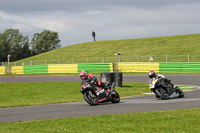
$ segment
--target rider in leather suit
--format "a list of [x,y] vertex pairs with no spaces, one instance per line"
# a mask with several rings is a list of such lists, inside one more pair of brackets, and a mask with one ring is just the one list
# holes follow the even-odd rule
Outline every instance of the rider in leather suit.
[[[160,74],[156,74],[155,71],[154,72],[153,70],[149,72],[149,78],[152,78],[163,79],[164,81],[165,82],[172,86],[172,87],[175,91],[177,88],[172,82],[172,81],[166,78],[165,77],[165,76]],[[165,84],[161,84],[162,87],[168,88]]]
[[106,90],[108,94],[108,96],[111,92],[111,91],[108,87],[107,89],[108,85],[107,87],[108,84],[106,84],[100,81],[98,81],[96,77],[91,73],[87,74],[85,71],[81,71],[79,75],[82,81],[81,84],[82,85],[86,83],[87,83],[91,84],[91,88],[94,92],[95,91],[98,89],[95,87],[99,86],[97,87],[101,87],[105,89],[106,89]]

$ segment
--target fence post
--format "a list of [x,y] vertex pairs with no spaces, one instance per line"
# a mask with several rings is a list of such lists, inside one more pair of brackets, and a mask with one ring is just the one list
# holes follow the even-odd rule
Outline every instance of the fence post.
[[9,74],[11,73],[11,64],[9,62],[6,67],[6,73]]
[[76,63],[74,62],[74,58],[72,58],[72,64]]
[[104,60],[104,56],[102,59],[102,63],[106,62]]
[[139,62],[139,55],[137,55],[137,62]]
[[32,65],[32,60],[30,60],[30,65]]
[[166,55],[166,64],[168,61],[168,55]]
[[87,58],[87,65],[89,62],[89,58]]
[[190,61],[190,57],[188,53],[188,64]]

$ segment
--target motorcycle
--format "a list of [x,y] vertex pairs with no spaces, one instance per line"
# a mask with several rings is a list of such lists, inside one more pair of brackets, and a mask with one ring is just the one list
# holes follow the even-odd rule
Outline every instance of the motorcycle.
[[[184,93],[183,92],[179,87],[174,88],[168,83],[163,81],[165,80],[163,78],[159,79],[155,78],[151,78],[153,79],[150,79],[149,84],[149,89],[154,93],[156,98],[167,99],[175,97],[181,98],[184,97]],[[164,86],[161,84],[163,84],[167,87],[162,87]]]
[[[101,87],[97,86],[95,88],[97,89],[94,91],[90,88],[92,87],[91,83],[86,83],[81,86],[80,91],[84,96],[85,101],[89,104],[92,105],[97,105],[99,103],[106,102],[119,103],[120,101],[120,95],[114,90],[115,88],[115,82],[113,82],[112,85],[108,84],[106,88],[108,88],[106,89],[105,89]],[[112,90],[111,91],[111,93],[108,93],[107,90],[108,89]]]

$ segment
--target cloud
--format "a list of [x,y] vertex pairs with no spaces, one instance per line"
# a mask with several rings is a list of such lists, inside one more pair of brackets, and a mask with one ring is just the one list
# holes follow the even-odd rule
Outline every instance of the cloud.
[[125,1],[119,0],[71,0],[23,0],[0,0],[0,8],[2,11],[16,13],[22,12],[20,13],[39,12],[45,12],[60,11],[72,13],[89,12],[93,11],[112,10],[113,8],[124,7],[140,8],[144,9],[149,8],[149,9],[158,8],[162,8],[167,6],[184,4],[185,5],[193,3],[195,4],[199,4],[200,2],[199,0],[162,0],[164,1],[158,0],[127,0]]
[[24,35],[28,35],[31,40],[34,33],[42,32],[45,29],[47,29],[58,32],[61,40],[62,46],[70,45],[75,43],[92,41],[91,31],[95,29],[97,36],[97,40],[114,40],[130,38],[145,37],[169,35],[181,34],[196,33],[200,32],[200,18],[197,17],[200,10],[200,0],[162,0],[124,0],[126,1],[118,0],[44,0],[0,0],[0,32],[8,28],[18,28]]

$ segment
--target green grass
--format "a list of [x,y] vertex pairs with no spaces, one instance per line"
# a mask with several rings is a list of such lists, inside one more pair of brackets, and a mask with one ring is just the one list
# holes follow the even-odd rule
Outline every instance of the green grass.
[[[27,65],[29,65],[31,60],[33,65],[42,64],[55,64],[59,63],[63,64],[70,63],[87,63],[89,60],[89,63],[110,62],[115,62],[116,58],[114,57],[114,53],[121,51],[123,53],[120,57],[122,62],[127,62],[144,61],[148,61],[150,55],[154,57],[154,62],[166,62],[166,55],[168,55],[168,62],[187,62],[188,56],[186,55],[190,54],[190,62],[200,62],[200,49],[198,49],[200,42],[200,34],[189,34],[187,35],[168,36],[162,37],[143,38],[139,39],[131,39],[117,40],[105,41],[87,42],[64,47],[45,53],[28,58],[18,61],[17,65],[21,65],[23,61]],[[182,54],[184,56],[178,56]]]
[[80,82],[47,82],[45,83],[0,83],[0,107],[8,107],[19,106],[36,105],[52,103],[68,102],[77,101],[83,100],[79,91],[80,86]]
[[18,122],[0,123],[0,133],[55,133],[59,132],[64,133],[118,133],[200,133],[200,108],[196,108],[194,109],[183,109],[168,111],[147,112],[141,113],[117,114],[90,116],[67,118],[47,120],[36,121],[22,122]]
[[[84,101],[83,96],[80,92],[80,82],[46,82],[42,83],[0,83],[0,108],[5,107],[23,106],[36,105],[49,104],[58,103],[69,102],[80,101]],[[147,83],[140,83],[127,82],[123,83],[124,87],[120,88],[116,88],[116,91],[119,92],[119,93],[121,97],[130,96],[140,95],[144,92],[149,92]]]

